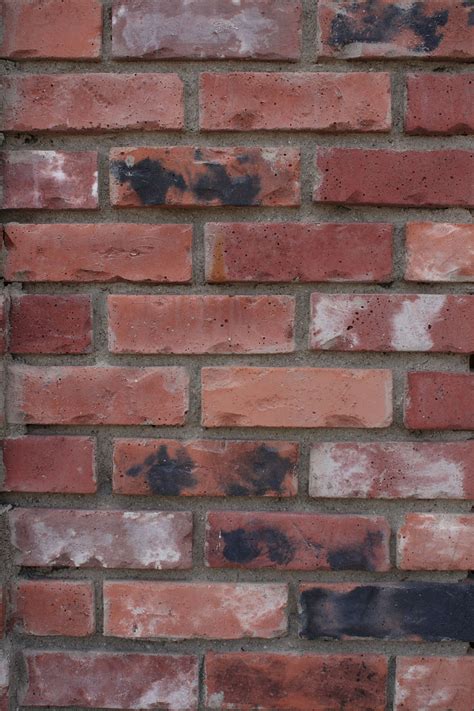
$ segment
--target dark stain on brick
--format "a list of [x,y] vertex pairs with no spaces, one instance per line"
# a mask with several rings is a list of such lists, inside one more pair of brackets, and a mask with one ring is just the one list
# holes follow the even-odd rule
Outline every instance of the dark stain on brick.
[[194,463],[186,453],[184,449],[179,450],[174,458],[169,455],[166,445],[161,445],[157,452],[150,455],[144,460],[143,464],[135,466],[127,470],[127,475],[133,477],[144,474],[147,481],[152,492],[157,495],[168,496],[177,496],[181,494],[182,490],[194,487],[197,483],[193,475]]
[[329,551],[327,557],[329,565],[332,570],[367,570],[372,571],[377,570],[378,555],[380,551],[380,546],[383,544],[384,536],[381,531],[369,531],[361,544],[357,546],[349,546]]
[[[253,174],[230,176],[224,166],[217,163],[207,162],[200,164],[205,167],[205,172],[186,182],[182,174],[164,168],[160,161],[146,158],[133,165],[128,165],[126,161],[114,161],[111,165],[111,172],[114,177],[121,185],[128,183],[139,198],[142,205],[153,206],[166,204],[168,191],[174,187],[183,192],[191,191],[199,202],[206,203],[217,201],[222,205],[241,206],[248,206],[258,204],[258,197],[261,187],[260,176]],[[200,161],[202,152],[198,149],[195,154],[195,159]],[[239,162],[241,162],[245,156],[239,156]]]
[[395,585],[363,585],[346,592],[317,587],[303,591],[300,597],[301,615],[301,637],[307,639],[327,638],[336,639],[352,638],[403,639],[407,638],[430,641],[454,640],[468,642],[474,639],[474,585],[469,583],[412,582]]
[[353,2],[350,7],[338,13],[332,22],[329,43],[332,47],[340,48],[353,43],[382,43],[391,41],[398,35],[407,30],[412,31],[420,40],[419,44],[414,48],[416,52],[424,53],[435,51],[444,36],[438,31],[447,24],[449,16],[449,9],[441,10],[430,15],[425,12],[425,2],[421,0],[408,7],[403,7],[396,3],[384,4],[379,0],[363,0],[359,2]]
[[182,175],[164,168],[159,161],[146,158],[133,165],[129,165],[124,161],[114,161],[111,166],[111,171],[114,177],[118,180],[120,184],[129,183],[132,189],[138,196],[143,205],[161,205],[166,203],[166,197],[169,190],[174,187],[182,191],[186,190],[186,183]]
[[463,4],[461,5],[469,10],[468,15],[468,20],[467,22],[468,26],[474,26],[474,0],[464,0]]
[[226,495],[233,496],[264,495],[270,492],[281,493],[284,480],[293,467],[293,462],[289,459],[281,456],[278,451],[266,445],[262,445],[245,455],[239,463],[237,473],[240,483],[230,483],[226,488]]
[[287,564],[293,559],[295,552],[295,546],[287,536],[276,528],[264,527],[253,530],[247,530],[240,528],[228,532],[222,531],[221,534],[225,544],[223,551],[224,558],[230,562],[240,564],[249,563],[261,556],[266,554],[271,562],[281,565]]
[[258,204],[257,200],[261,187],[259,175],[229,176],[224,166],[216,163],[205,163],[206,169],[206,174],[199,176],[191,188],[197,199],[201,201],[211,202],[217,199],[222,205],[243,206]]

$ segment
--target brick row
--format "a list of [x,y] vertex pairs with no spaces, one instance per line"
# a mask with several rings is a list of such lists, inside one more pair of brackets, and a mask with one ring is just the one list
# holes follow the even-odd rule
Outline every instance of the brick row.
[[[282,222],[207,223],[205,227],[206,277],[209,283],[256,282],[264,283],[293,282],[389,282],[392,278],[392,226],[388,224],[370,223],[323,224]],[[10,223],[5,226],[5,241],[6,251],[5,276],[8,281],[81,283],[122,281],[152,283],[188,283],[191,279],[192,226],[174,224],[156,225],[127,223],[95,224],[26,224]],[[423,223],[408,223],[406,227],[406,280],[412,282],[474,282],[474,227],[469,224]]]
[[[212,651],[205,654],[205,704],[208,709],[239,709],[246,711],[257,707],[265,711],[322,711],[336,704],[360,711],[369,708],[378,711],[385,709],[387,700],[388,660],[383,655],[365,654],[343,654],[226,652],[218,653]],[[82,706],[88,708],[100,708],[108,704],[119,710],[142,706],[146,697],[147,704],[165,706],[172,711],[197,711],[198,705],[199,671],[198,658],[194,656],[144,653],[84,652],[27,650],[23,655],[29,679],[22,693],[22,703],[29,706]],[[474,663],[471,657],[396,657],[396,711],[417,711],[427,704],[438,711],[449,707],[461,711],[470,711],[473,688],[472,680]],[[443,699],[440,706],[433,698]]]
[[[391,371],[380,369],[253,367],[232,366],[228,367],[205,367],[201,369],[202,397],[202,425],[207,428],[231,427],[360,428],[382,428],[390,426],[393,412]],[[14,365],[8,369],[7,417],[11,424],[114,425],[140,424],[163,425],[184,425],[189,399],[189,377],[186,367],[48,366]],[[471,430],[474,426],[474,375],[469,373],[410,371],[407,375],[404,423],[408,430]]]
[[[380,516],[316,514],[274,512],[214,511],[207,514],[206,523],[205,558],[209,568],[238,568],[288,570],[359,570],[386,572],[391,569],[389,549],[390,528],[385,518]],[[26,567],[42,567],[160,569],[185,569],[191,567],[192,514],[188,512],[173,513],[19,508],[9,514],[12,542],[16,550],[16,563]],[[397,565],[402,570],[472,570],[473,554],[474,516],[466,514],[414,514],[406,515],[398,531],[397,544]]]
[[[118,438],[114,440],[112,487],[116,494],[149,496],[290,497],[298,492],[299,445],[295,442],[276,440],[259,440],[203,439],[195,440]],[[310,458],[309,495],[316,498],[411,499],[468,500],[474,498],[474,441],[468,440],[455,442],[394,442],[372,443],[350,442],[323,442],[312,445]],[[92,494],[96,492],[95,442],[92,437],[46,435],[30,435],[3,440],[3,490],[14,492]]]
[[[204,148],[196,146],[173,146],[153,148],[113,148],[110,153],[110,194],[113,207],[175,207],[260,206],[295,207],[300,205],[300,150],[293,148],[274,147]],[[334,147],[317,149],[315,163],[317,175],[313,196],[314,203],[414,207],[474,207],[474,152],[458,149],[411,151]],[[98,209],[98,187],[97,154],[92,152],[32,151],[3,151],[1,164],[4,186],[2,208],[9,209]],[[379,181],[380,174],[391,174],[391,182]]]
[[[290,296],[148,296],[112,295],[107,298],[109,350],[113,353],[153,354],[258,353],[266,354],[294,352],[295,298]],[[469,353],[474,352],[474,296],[397,294],[343,295],[312,293],[309,344],[312,350],[387,352],[426,352]],[[92,305],[90,296],[23,295],[10,297],[8,315],[4,314],[9,326],[8,351],[15,354],[84,354],[92,351]]]
[[[300,58],[302,9],[300,1],[292,3],[290,11],[284,0],[246,0],[230,5],[224,0],[199,0],[191,5],[185,0],[177,0],[172,6],[165,0],[114,0],[112,11],[112,55],[119,59],[242,59],[295,61]],[[402,58],[470,60],[473,56],[468,3],[447,3],[443,0],[424,0],[421,8],[415,0],[356,0],[342,0],[335,5],[331,0],[323,0],[318,4],[317,22],[320,29],[315,54],[321,58],[371,59]],[[100,0],[84,0],[65,11],[60,0],[48,0],[37,7],[24,0],[5,0],[5,38],[0,48],[1,56],[17,59],[98,59],[101,49],[102,14]]]
[[[391,130],[391,100],[390,77],[389,73],[291,73],[239,72],[235,73],[204,73],[200,75],[200,128],[205,131],[304,130],[338,132],[386,132]],[[71,74],[21,74],[5,76],[0,82],[4,97],[4,109],[0,129],[6,132],[107,132],[117,130],[182,130],[184,126],[184,102],[183,83],[179,75],[170,73],[112,74],[97,73]],[[407,105],[404,130],[409,134],[468,134],[474,131],[471,107],[474,99],[473,73],[460,75],[410,74],[407,78]],[[434,101],[440,109],[435,113],[431,110]]]

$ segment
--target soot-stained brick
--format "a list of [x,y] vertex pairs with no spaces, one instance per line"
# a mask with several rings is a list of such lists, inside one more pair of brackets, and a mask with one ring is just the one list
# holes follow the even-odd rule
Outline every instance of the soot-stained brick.
[[303,589],[300,599],[301,628],[300,637],[308,639],[326,638],[339,639],[353,638],[406,639],[431,641],[454,640],[469,642],[474,639],[474,585],[470,583],[413,582],[395,585],[363,585],[348,589],[326,586],[316,586]]
[[379,531],[369,531],[361,545],[355,545],[328,551],[328,561],[329,565],[332,570],[377,570],[377,556],[383,541],[383,534]]
[[462,6],[467,8],[469,10],[468,17],[468,25],[470,26],[474,26],[474,0],[464,0],[462,4]]
[[197,482],[193,476],[194,463],[183,449],[177,452],[174,458],[169,455],[166,445],[161,445],[157,452],[147,457],[141,465],[137,465],[127,470],[127,476],[135,477],[144,474],[146,478],[151,490],[154,494],[166,496],[176,496],[180,495],[183,489],[195,486]]
[[[195,183],[190,187],[198,200],[211,202],[217,200],[224,205],[244,206],[257,204],[257,200],[261,187],[260,179],[258,175],[229,176],[224,166],[212,163],[205,163],[206,169],[206,174],[199,176]],[[239,156],[241,164],[246,156]]]
[[261,445],[241,458],[238,468],[238,475],[241,483],[230,483],[226,490],[226,495],[232,496],[263,495],[270,491],[281,492],[284,480],[293,467],[293,462],[289,459],[281,456],[278,451],[265,445]]
[[270,561],[282,565],[287,564],[293,559],[296,548],[289,538],[282,532],[274,528],[264,527],[253,531],[240,528],[228,532],[222,531],[221,534],[225,544],[223,554],[226,560],[233,563],[243,564],[251,562],[263,554],[267,555]]
[[[192,192],[198,202],[204,203],[218,201],[223,205],[242,206],[248,206],[258,204],[258,198],[261,188],[260,176],[254,174],[230,176],[224,165],[209,162],[203,163],[205,171],[194,178],[189,178],[187,182],[179,172],[166,169],[159,160],[145,158],[130,166],[126,161],[113,161],[111,165],[111,173],[121,185],[128,183],[143,205],[149,206],[166,204],[168,191],[173,188]],[[239,162],[244,163],[250,160],[248,156],[239,156]],[[201,160],[201,153],[198,149],[195,154],[195,160]]]
[[425,11],[425,4],[422,0],[406,8],[394,3],[386,5],[378,0],[365,0],[361,2],[354,2],[350,7],[349,11],[345,10],[338,13],[331,23],[331,31],[329,41],[330,45],[336,48],[359,42],[364,43],[379,43],[388,42],[404,31],[410,30],[421,40],[414,50],[420,52],[431,52],[438,47],[443,37],[440,29],[447,24],[449,16],[449,9],[445,9],[430,15]]
[[111,171],[113,175],[121,184],[129,183],[134,192],[138,195],[143,205],[158,205],[166,203],[166,196],[170,188],[174,187],[185,192],[187,186],[183,176],[176,172],[165,169],[159,161],[146,158],[133,165],[128,165],[126,161],[114,161],[111,165]]

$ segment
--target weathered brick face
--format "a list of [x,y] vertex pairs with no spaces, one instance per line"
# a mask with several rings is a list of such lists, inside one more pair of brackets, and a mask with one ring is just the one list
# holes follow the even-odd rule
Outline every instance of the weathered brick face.
[[0,4],[1,93],[0,205],[5,211],[0,248],[0,711],[27,708],[205,711],[473,711],[474,506],[474,170],[472,142],[474,131],[474,3],[470,0],[3,0]]

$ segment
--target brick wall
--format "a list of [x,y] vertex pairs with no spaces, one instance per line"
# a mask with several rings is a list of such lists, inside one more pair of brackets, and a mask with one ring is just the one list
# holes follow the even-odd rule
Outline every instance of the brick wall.
[[5,631],[0,658],[0,708],[217,709],[299,711],[471,711],[474,704],[473,606],[474,392],[474,227],[469,208],[474,207],[473,106],[474,5],[466,0],[4,0],[2,152],[4,227],[2,324],[4,417],[1,618]]

